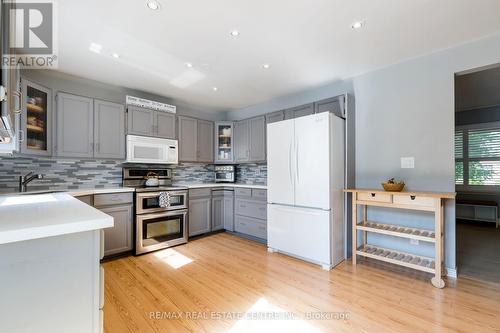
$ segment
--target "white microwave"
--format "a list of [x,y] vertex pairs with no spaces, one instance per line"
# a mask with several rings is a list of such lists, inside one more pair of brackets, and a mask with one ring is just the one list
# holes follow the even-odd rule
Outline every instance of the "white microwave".
[[127,135],[127,155],[126,162],[131,163],[140,163],[163,164],[178,164],[178,141],[176,140],[139,136],[131,135]]

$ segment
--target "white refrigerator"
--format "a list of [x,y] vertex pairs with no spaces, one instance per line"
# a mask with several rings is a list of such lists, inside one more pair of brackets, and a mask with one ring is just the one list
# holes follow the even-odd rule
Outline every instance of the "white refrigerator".
[[344,260],[344,225],[343,221],[344,197],[343,191],[345,179],[345,144],[345,120],[328,112],[273,123],[267,125],[268,201],[267,210],[268,236],[268,251],[278,252],[321,265],[323,269],[330,269]]

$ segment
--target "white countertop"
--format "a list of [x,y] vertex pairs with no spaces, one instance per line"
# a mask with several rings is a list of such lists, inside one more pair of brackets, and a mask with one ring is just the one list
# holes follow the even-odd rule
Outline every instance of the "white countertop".
[[113,218],[103,213],[98,210],[83,203],[67,193],[46,193],[48,194],[20,195],[10,195],[0,196],[0,244],[5,244],[15,242],[61,235],[94,230],[110,227],[114,225]]
[[134,188],[128,187],[118,187],[116,188],[96,188],[82,189],[66,190],[62,190],[65,192],[73,196],[81,196],[99,194],[115,193],[130,192],[134,192],[135,190]]
[[207,188],[222,187],[243,188],[265,189],[267,189],[267,186],[265,185],[241,184],[243,183],[175,183],[172,185],[177,186],[181,186],[186,187],[190,189],[199,188]]

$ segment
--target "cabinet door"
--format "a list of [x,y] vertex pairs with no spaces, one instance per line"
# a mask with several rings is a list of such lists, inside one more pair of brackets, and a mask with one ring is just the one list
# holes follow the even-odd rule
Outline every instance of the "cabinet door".
[[154,129],[155,123],[155,119],[156,111],[151,110],[133,106],[129,106],[128,109],[127,124],[128,134],[150,136],[154,136],[155,132]]
[[[52,90],[24,79],[22,81],[22,104],[21,125],[21,135],[20,150],[22,154],[50,156],[52,152]],[[15,103],[12,100],[6,103]]]
[[344,106],[344,95],[319,101],[315,103],[315,113],[330,112],[340,117],[345,117]]
[[224,207],[224,197],[222,196],[212,197],[212,231],[223,229],[224,225],[225,210]]
[[67,157],[93,157],[94,149],[94,121],[93,100],[90,98],[73,95],[65,93],[59,93],[57,97],[57,141],[56,150],[58,156]]
[[215,163],[232,163],[234,160],[233,154],[234,154],[233,126],[233,122],[216,122],[215,125],[214,142],[215,140]]
[[175,115],[170,113],[162,112],[156,112],[155,119],[155,136],[163,138],[175,139]]
[[106,256],[120,253],[132,250],[133,248],[133,237],[132,228],[133,224],[132,211],[132,205],[125,205],[121,206],[113,206],[100,209],[103,212],[113,217],[114,221],[114,227],[104,229],[104,255]]
[[211,198],[209,197],[205,198],[195,199],[189,200],[189,236],[199,235],[211,231]]
[[308,115],[314,114],[314,103],[310,103],[285,110],[285,119],[291,119],[300,117]]
[[254,118],[249,120],[249,130],[250,134],[249,151],[249,159],[251,162],[266,161],[266,149],[265,144],[266,129],[265,116]]
[[266,117],[266,122],[267,124],[275,122],[284,120],[284,112],[282,111],[277,111],[268,114],[264,117]]
[[236,162],[244,162],[249,161],[249,123],[248,119],[243,121],[235,122],[235,158]]
[[197,127],[198,132],[197,135],[197,162],[207,162],[212,163],[214,158],[214,147],[213,143],[214,139],[214,123],[209,121],[198,120]]
[[94,157],[99,158],[108,158],[125,159],[125,113],[123,105],[99,100],[94,100],[94,132],[95,146]]
[[197,120],[192,118],[184,117],[180,116],[178,119],[178,129],[179,151],[179,161],[188,162],[193,162],[197,161],[197,137],[198,133],[197,126]]
[[228,196],[227,194],[225,197],[224,195],[224,220],[223,225],[224,229],[230,231],[234,231],[234,204],[233,195]]

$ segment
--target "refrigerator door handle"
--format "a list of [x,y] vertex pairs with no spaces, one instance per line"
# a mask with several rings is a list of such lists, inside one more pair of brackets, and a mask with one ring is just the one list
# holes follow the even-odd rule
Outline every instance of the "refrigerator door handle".
[[292,142],[290,142],[289,149],[289,175],[290,183],[292,186],[293,189],[293,184],[292,167]]
[[296,169],[295,171],[297,182],[298,183],[300,183],[299,166],[299,146],[300,142],[296,137],[295,140],[296,144],[295,151],[295,165]]

